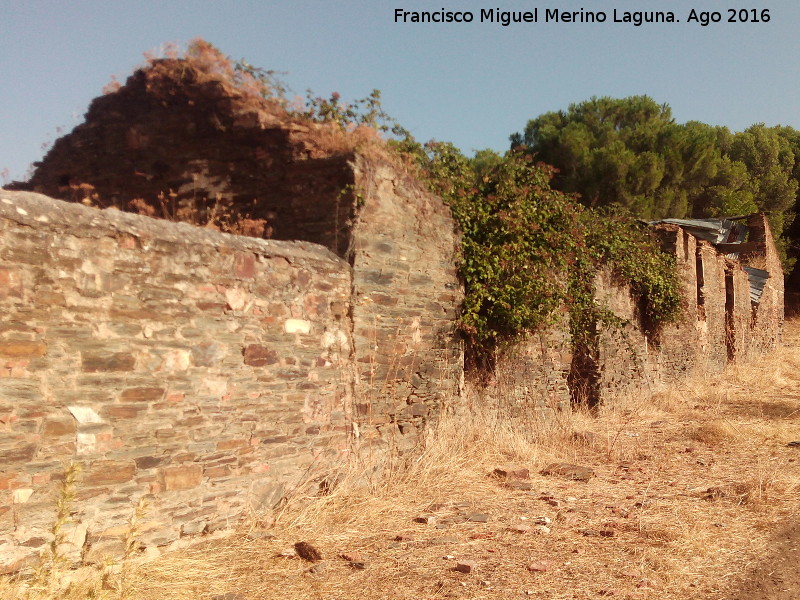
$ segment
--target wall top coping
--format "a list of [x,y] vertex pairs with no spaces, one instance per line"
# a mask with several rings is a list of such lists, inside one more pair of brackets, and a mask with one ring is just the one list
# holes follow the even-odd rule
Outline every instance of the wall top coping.
[[81,238],[92,239],[127,234],[140,239],[178,244],[223,247],[234,250],[254,253],[262,256],[330,263],[345,268],[350,268],[348,263],[323,246],[311,242],[267,240],[229,234],[180,222],[172,222],[112,209],[103,210],[74,203],[58,200],[35,192],[11,191],[0,188],[0,218],[33,228],[63,232]]

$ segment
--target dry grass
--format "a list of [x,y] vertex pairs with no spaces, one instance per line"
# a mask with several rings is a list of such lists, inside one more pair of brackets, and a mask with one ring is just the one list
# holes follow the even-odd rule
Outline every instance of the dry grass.
[[[786,347],[757,362],[734,367],[719,377],[699,377],[651,397],[629,396],[601,409],[601,415],[559,414],[547,421],[523,414],[512,418],[485,407],[442,419],[416,455],[395,461],[370,478],[366,465],[355,465],[328,497],[285,507],[271,528],[247,530],[128,568],[125,589],[103,589],[89,578],[63,598],[126,597],[147,600],[203,600],[235,593],[245,600],[273,599],[361,600],[366,597],[406,599],[451,598],[512,598],[585,599],[612,595],[617,598],[702,599],[730,598],[748,569],[769,558],[773,535],[800,510],[799,452],[786,442],[800,438],[800,324],[788,323]],[[597,475],[587,483],[544,476],[538,473],[553,460],[590,466]],[[490,474],[497,466],[516,463],[530,468],[530,490],[516,489]],[[309,542],[322,552],[324,567],[312,574],[312,564],[290,555],[296,541]],[[516,531],[543,515],[552,520],[549,534]],[[0,583],[0,598],[19,597],[20,588],[7,581]],[[466,575],[452,569],[459,560],[475,560],[477,571]],[[489,515],[487,523],[465,520],[472,512]],[[547,571],[530,572],[527,565],[544,561]],[[431,514],[436,523],[414,523],[414,517]],[[355,569],[342,555],[365,565]]]

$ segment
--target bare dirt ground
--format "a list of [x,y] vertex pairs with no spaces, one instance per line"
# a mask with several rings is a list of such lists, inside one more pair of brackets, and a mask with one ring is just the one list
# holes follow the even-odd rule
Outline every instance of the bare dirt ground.
[[773,551],[756,564],[747,574],[737,593],[732,596],[732,600],[795,600],[800,597],[800,524],[796,523],[777,534],[775,539]]
[[[579,413],[558,415],[547,422],[533,415],[509,417],[503,409],[476,403],[471,413],[443,420],[417,455],[400,458],[370,480],[361,465],[327,497],[298,498],[269,519],[254,522],[236,534],[144,562],[130,561],[60,578],[75,581],[71,588],[30,598],[134,598],[144,600],[391,599],[491,599],[528,598],[581,600],[608,597],[630,599],[783,600],[800,598],[800,447],[788,444],[800,440],[800,323],[787,324],[786,347],[768,357],[734,367],[722,375],[698,377],[659,394],[620,398],[595,417]],[[546,468],[554,462],[584,466],[594,474],[586,481],[574,480]],[[0,598],[25,597],[21,582],[0,582]],[[294,549],[302,541],[318,552],[320,560],[307,561]],[[300,545],[300,553],[315,560],[315,553]],[[516,467],[504,475],[495,472],[509,465]]]

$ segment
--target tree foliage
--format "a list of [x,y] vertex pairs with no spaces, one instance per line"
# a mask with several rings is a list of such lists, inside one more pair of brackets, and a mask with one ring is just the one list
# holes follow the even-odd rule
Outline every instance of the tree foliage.
[[800,133],[788,127],[767,127],[760,123],[738,133],[697,122],[675,123],[669,107],[646,96],[635,96],[623,99],[595,98],[570,106],[567,111],[550,112],[529,121],[524,131],[511,136],[512,147],[524,146],[540,160],[555,166],[558,172],[552,183],[557,189],[579,195],[582,203],[588,206],[618,206],[630,214],[646,219],[670,217],[710,217],[766,211],[781,247],[786,242],[781,238],[793,218],[800,172]]

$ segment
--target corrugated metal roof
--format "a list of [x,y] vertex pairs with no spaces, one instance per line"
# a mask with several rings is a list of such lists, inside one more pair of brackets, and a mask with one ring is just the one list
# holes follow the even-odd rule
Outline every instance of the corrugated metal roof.
[[[748,228],[744,225],[728,218],[694,219],[674,219],[670,218],[651,222],[652,225],[661,223],[674,224],[683,228],[696,237],[708,241],[713,244],[728,243],[741,243],[746,239]],[[739,258],[737,253],[732,253],[738,256],[731,256],[733,258]]]
[[770,275],[768,271],[747,266],[744,266],[743,269],[748,275],[750,286],[750,294],[751,302],[755,304],[759,304],[763,290]]
[[[719,248],[730,259],[738,260],[742,251],[747,252],[752,251],[750,247],[752,243],[745,242],[748,231],[747,225],[735,222],[745,217],[738,216],[736,217],[701,219],[664,219],[650,222],[651,226],[662,223],[678,225],[697,238],[708,241]],[[747,272],[750,285],[750,293],[751,303],[759,304],[767,279],[771,276],[768,271],[747,266],[743,266],[744,271]],[[739,251],[736,246],[742,247]]]

